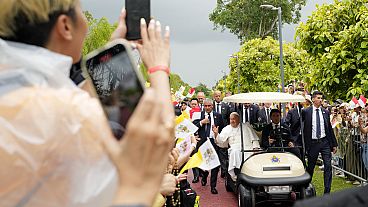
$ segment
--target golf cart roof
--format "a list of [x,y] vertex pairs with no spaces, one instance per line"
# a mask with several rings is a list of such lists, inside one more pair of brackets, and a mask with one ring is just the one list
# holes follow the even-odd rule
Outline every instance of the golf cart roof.
[[275,102],[279,103],[296,102],[305,102],[305,98],[303,96],[299,95],[294,95],[286,93],[276,92],[250,92],[248,93],[243,93],[237,94],[227,97],[226,96],[223,100],[224,102],[243,103],[271,103]]

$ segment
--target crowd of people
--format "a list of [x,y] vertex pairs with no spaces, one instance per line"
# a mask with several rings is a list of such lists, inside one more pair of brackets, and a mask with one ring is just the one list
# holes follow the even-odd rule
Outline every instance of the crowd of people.
[[[308,105],[290,105],[287,118],[282,119],[280,110],[271,103],[257,104],[245,104],[242,110],[235,104],[222,102],[222,91],[215,91],[212,99],[206,98],[203,92],[198,92],[197,97],[180,103],[178,114],[186,110],[199,130],[191,139],[191,149],[183,155],[175,148],[174,129],[175,114],[172,105],[168,75],[170,63],[170,32],[167,27],[163,32],[160,22],[153,19],[148,23],[141,19],[141,41],[132,44],[139,52],[142,60],[149,73],[151,88],[146,90],[128,123],[125,133],[121,140],[116,140],[111,131],[102,108],[93,91],[92,82],[82,76],[74,67],[81,60],[82,46],[88,30],[86,20],[79,0],[29,0],[25,1],[1,1],[0,26],[0,157],[2,164],[0,168],[0,206],[8,207],[13,206],[127,206],[194,206],[196,197],[189,184],[186,173],[178,173],[197,150],[208,138],[218,154],[221,165],[209,172],[193,168],[193,184],[200,181],[204,187],[210,175],[211,194],[219,194],[216,188],[218,173],[224,178],[228,172],[234,180],[240,168],[239,151],[241,145],[239,127],[242,123],[247,139],[243,144],[245,149],[255,149],[266,148],[278,142],[266,131],[284,125],[289,132],[286,145],[291,147],[300,145],[300,125],[296,116],[304,113],[309,125],[304,125],[309,164],[307,169],[312,175],[315,162],[320,151],[324,160],[325,180],[325,194],[330,191],[331,179],[330,175],[331,151],[336,152],[337,143],[332,128],[333,124],[338,137],[344,137],[344,127],[355,126],[364,134],[368,132],[366,115],[362,111],[356,120],[345,115],[345,111],[338,106],[322,109],[322,93],[313,93],[311,98],[304,94],[311,105],[321,111],[299,110]],[[125,39],[127,30],[125,21],[126,11],[122,10],[116,30],[112,34],[111,39]],[[265,125],[262,138],[252,128],[259,123]],[[363,145],[367,156],[366,136],[360,136]],[[297,156],[302,157],[302,151],[293,151]],[[331,123],[329,117],[328,108],[331,112]],[[338,122],[342,127],[335,129]],[[292,89],[288,87],[290,94]]]

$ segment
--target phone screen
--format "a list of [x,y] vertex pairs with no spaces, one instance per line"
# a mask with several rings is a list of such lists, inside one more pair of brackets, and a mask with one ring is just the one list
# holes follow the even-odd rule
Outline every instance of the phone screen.
[[108,119],[112,130],[116,138],[120,139],[123,135],[125,131],[126,125],[130,117],[138,103],[144,91],[143,87],[136,73],[133,63],[128,55],[124,45],[118,44],[102,52],[91,58],[86,61],[87,72],[91,78]]

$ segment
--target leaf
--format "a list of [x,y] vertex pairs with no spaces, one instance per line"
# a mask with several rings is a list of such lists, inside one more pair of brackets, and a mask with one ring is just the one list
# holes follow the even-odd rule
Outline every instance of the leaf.
[[361,48],[363,49],[367,48],[367,46],[368,42],[365,42],[365,41],[361,43]]

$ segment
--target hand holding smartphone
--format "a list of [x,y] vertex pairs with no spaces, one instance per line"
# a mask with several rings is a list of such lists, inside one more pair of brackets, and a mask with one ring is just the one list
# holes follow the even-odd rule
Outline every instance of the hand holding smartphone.
[[135,63],[132,58],[130,46],[126,41],[119,39],[121,40],[114,40],[103,47],[94,51],[86,56],[82,63],[82,66],[86,77],[91,79],[108,119],[111,128],[116,138],[119,139],[123,136],[128,121],[144,92],[143,78],[137,68]]

